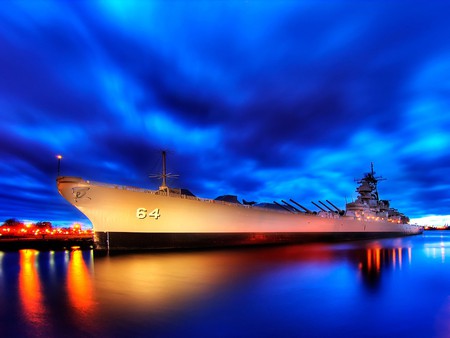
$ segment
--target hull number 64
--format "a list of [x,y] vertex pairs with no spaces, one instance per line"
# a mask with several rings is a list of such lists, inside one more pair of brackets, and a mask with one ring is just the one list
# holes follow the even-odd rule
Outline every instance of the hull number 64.
[[139,219],[144,219],[148,217],[151,218],[158,219],[160,216],[160,212],[159,208],[155,208],[154,210],[150,211],[149,211],[145,208],[137,208],[136,213],[136,217]]

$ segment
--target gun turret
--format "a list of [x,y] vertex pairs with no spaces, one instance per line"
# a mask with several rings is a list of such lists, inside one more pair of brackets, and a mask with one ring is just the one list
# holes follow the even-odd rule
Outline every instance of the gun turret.
[[303,212],[292,205],[283,200],[281,200],[282,202],[283,203],[289,207],[293,209],[298,212]]
[[311,203],[315,205],[317,207],[322,211],[326,212],[326,210],[322,208],[322,207],[315,203],[316,202],[311,201]]
[[325,201],[327,202],[336,209],[339,215],[343,216],[345,213],[345,211],[341,209],[336,206],[331,202],[328,200]]
[[328,203],[333,207],[340,213],[342,210],[340,209],[331,202],[328,200],[325,201]]
[[294,211],[279,203],[275,201],[273,201],[273,203],[282,208],[292,213],[296,213]]
[[331,212],[335,212],[335,211],[319,200],[318,202],[321,204]]
[[313,212],[300,204],[292,199],[289,200],[292,202],[304,210],[305,210],[306,213],[310,213],[312,214]]

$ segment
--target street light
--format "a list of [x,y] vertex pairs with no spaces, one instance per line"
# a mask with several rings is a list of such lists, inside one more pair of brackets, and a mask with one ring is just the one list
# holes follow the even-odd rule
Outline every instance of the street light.
[[56,156],[58,160],[58,164],[57,175],[60,176],[60,165],[62,157],[61,155],[58,155]]

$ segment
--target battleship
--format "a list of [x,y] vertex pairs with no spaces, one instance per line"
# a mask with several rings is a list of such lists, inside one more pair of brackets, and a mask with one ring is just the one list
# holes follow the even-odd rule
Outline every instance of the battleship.
[[201,198],[193,195],[189,190],[168,187],[165,161],[166,155],[163,151],[162,183],[158,190],[154,190],[95,182],[72,176],[57,176],[57,189],[65,199],[83,213],[93,224],[95,250],[142,250],[193,249],[255,245],[291,244],[308,242],[341,241],[415,235],[423,232],[423,228],[414,224],[409,224],[409,218],[390,206],[389,200],[379,200],[377,184],[381,177],[376,176],[372,164],[371,171],[358,180],[357,199],[347,204],[345,210],[340,209],[330,201],[313,203],[319,211],[313,211],[292,199],[270,203],[240,202],[236,196],[227,195],[212,199]]

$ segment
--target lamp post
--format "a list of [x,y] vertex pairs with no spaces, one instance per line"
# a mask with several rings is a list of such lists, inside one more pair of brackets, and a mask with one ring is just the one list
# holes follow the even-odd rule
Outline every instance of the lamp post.
[[58,155],[56,156],[58,160],[58,165],[57,172],[58,178],[60,175],[60,167],[62,156],[60,155]]

